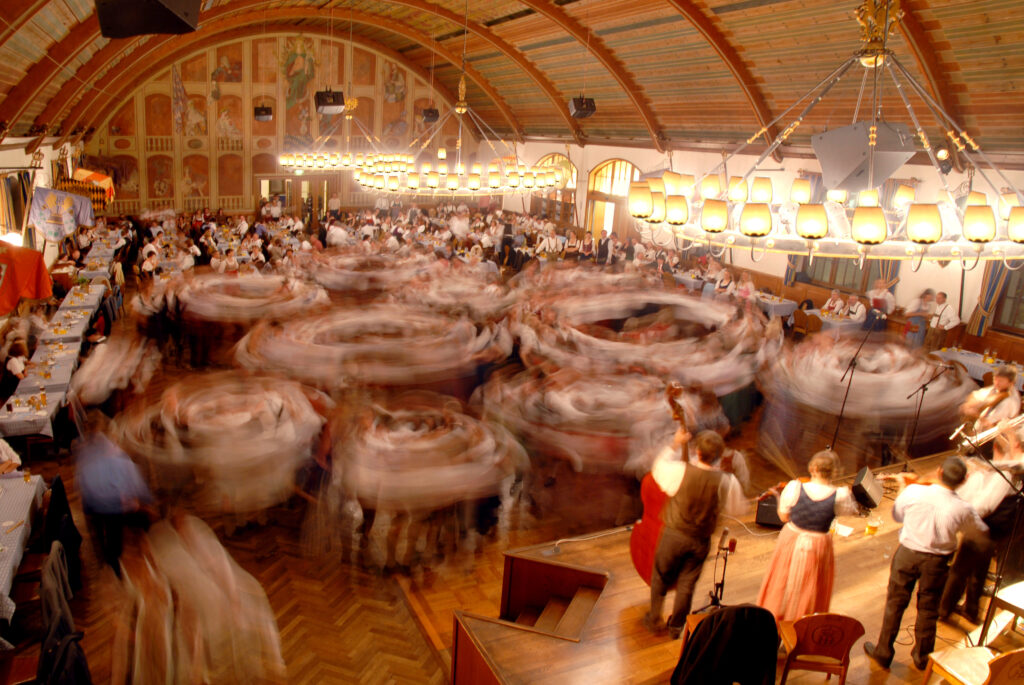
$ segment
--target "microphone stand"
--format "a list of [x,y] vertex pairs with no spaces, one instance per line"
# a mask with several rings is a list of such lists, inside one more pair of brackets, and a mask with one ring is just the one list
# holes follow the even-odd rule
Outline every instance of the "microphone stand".
[[920,393],[918,400],[910,438],[907,444],[906,453],[905,457],[909,458],[910,450],[913,446],[925,397],[929,385],[945,373],[950,370],[950,366],[944,364],[933,376],[922,384],[905,398],[909,399],[916,394]]
[[831,443],[825,448],[831,450],[836,443],[840,427],[844,414],[846,405],[851,388],[858,357],[873,330],[873,325],[865,334],[842,376],[839,383],[842,383],[849,376],[840,411],[832,438]]

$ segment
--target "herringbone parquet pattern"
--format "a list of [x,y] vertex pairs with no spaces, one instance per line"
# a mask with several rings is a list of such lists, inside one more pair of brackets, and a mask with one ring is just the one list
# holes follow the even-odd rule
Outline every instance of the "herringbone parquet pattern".
[[[365,683],[370,685],[440,683],[446,681],[438,656],[421,635],[401,598],[396,582],[340,563],[336,555],[314,559],[304,557],[299,549],[300,529],[305,503],[300,500],[290,509],[284,507],[270,511],[266,525],[245,528],[227,536],[212,522],[231,555],[262,584],[276,615],[287,671],[282,683],[327,685]],[[111,610],[118,598],[118,582],[111,570],[100,567],[94,557],[74,486],[73,461],[67,458],[34,464],[33,469],[49,480],[59,472],[64,478],[79,529],[86,538],[82,551],[85,586],[71,603],[77,627],[85,633],[83,643],[95,684],[110,683],[116,613]],[[38,629],[38,612],[25,608],[16,619],[16,627],[27,635]],[[38,655],[38,643],[26,639],[17,653]]]

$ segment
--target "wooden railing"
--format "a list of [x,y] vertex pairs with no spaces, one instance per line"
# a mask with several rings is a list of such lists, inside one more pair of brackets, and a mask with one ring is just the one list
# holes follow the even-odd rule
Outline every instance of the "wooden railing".
[[217,138],[217,145],[218,151],[225,152],[241,152],[243,149],[243,141],[239,138]]
[[148,152],[171,152],[174,148],[174,141],[173,137],[167,136],[147,136],[145,140],[146,150]]

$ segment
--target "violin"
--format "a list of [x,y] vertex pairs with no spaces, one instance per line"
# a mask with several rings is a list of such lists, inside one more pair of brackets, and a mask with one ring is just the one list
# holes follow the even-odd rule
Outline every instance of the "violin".
[[[650,586],[655,555],[664,525],[661,516],[662,510],[669,497],[654,480],[652,474],[647,473],[641,481],[641,498],[643,506],[642,518],[634,525],[630,539],[630,552],[633,565],[642,579]],[[689,432],[684,408],[678,400],[683,390],[679,384],[673,382],[666,385],[665,396],[673,417],[682,431]]]

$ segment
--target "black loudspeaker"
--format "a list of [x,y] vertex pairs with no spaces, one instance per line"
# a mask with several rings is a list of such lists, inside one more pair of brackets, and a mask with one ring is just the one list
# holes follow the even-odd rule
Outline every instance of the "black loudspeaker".
[[781,528],[784,524],[778,515],[778,500],[777,496],[773,494],[761,496],[757,503],[756,516],[755,520],[756,524],[764,527]]
[[422,119],[423,123],[427,124],[437,122],[439,118],[439,110],[435,108],[427,108],[422,110]]
[[569,112],[572,117],[578,119],[588,118],[596,112],[596,105],[594,99],[580,97],[569,100]]
[[858,122],[852,125],[812,136],[812,146],[821,166],[824,186],[829,189],[838,189],[856,192],[879,186],[914,156],[915,150],[914,137],[906,124],[879,121],[877,125],[877,142],[874,157],[874,174],[871,187],[868,183],[870,122]]
[[316,110],[319,114],[332,115],[341,114],[344,110],[345,106],[343,93],[328,90],[316,92],[314,97]]
[[186,34],[196,30],[200,11],[200,0],[95,0],[97,14],[102,36],[110,38],[123,38],[151,34]]
[[273,120],[273,109],[269,106],[258,106],[254,108],[254,120],[262,122],[268,122]]
[[851,489],[853,495],[856,500],[861,506],[869,509],[873,509],[877,507],[883,498],[883,491],[881,486],[867,467],[863,467],[857,474]]

